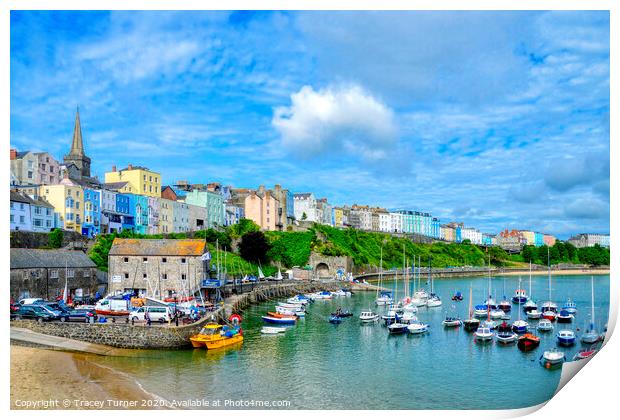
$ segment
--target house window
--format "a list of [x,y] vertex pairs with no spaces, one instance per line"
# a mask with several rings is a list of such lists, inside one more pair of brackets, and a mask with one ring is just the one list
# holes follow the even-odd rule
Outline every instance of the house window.
[[129,273],[125,272],[124,274],[124,278],[127,279],[129,278]]
[[165,280],[167,279],[167,274],[165,273],[163,274],[162,275],[162,279]]
[[14,202],[10,202],[10,207],[11,209],[14,208]]
[[11,214],[10,217],[10,222],[13,223],[14,221],[14,215]]
[[22,223],[22,225],[25,221],[25,220],[24,216],[20,216],[20,223]]
[[166,263],[167,262],[167,258],[163,257],[165,258],[162,258],[162,263]]
[[186,274],[181,274],[181,279],[184,280],[186,279]]
[[24,204],[22,203],[20,203],[20,210],[24,210]]
[[52,221],[48,220],[46,222],[46,227],[49,227],[47,228],[51,227],[51,222]]
[[184,264],[186,263],[186,258],[181,258],[181,263]]
[[58,274],[58,270],[51,270],[50,274],[50,278],[55,279],[57,279],[59,275]]
[[35,219],[37,218],[33,219],[33,225],[37,227],[41,227],[42,225],[42,220],[40,219]]
[[123,259],[125,263],[128,263],[129,262],[129,258],[128,257],[124,257]]
[[75,274],[74,269],[68,269],[66,274],[67,278],[73,278]]
[[143,278],[146,279],[147,278],[147,274],[145,273],[143,273]]
[[147,263],[148,262],[148,258],[147,257],[143,257],[143,263]]

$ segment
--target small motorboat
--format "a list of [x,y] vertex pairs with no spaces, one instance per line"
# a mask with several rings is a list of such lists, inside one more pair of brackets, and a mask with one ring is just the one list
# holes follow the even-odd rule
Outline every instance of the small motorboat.
[[311,298],[317,300],[327,300],[332,299],[332,295],[331,292],[327,291],[323,291],[315,293],[314,293],[310,295]]
[[527,333],[519,337],[518,341],[517,346],[521,351],[530,351],[538,347],[540,343],[540,338],[531,333]]
[[350,317],[354,315],[350,311],[342,310],[338,309],[336,312],[331,314],[333,316],[338,316],[342,318]]
[[536,302],[535,302],[530,298],[524,303],[523,308],[524,312],[528,313],[531,311],[536,310],[536,312],[538,308]]
[[570,323],[574,320],[574,315],[570,313],[566,310],[562,309],[557,316],[557,322],[560,323]]
[[541,312],[551,311],[552,312],[557,312],[557,304],[551,301],[545,301],[541,306]]
[[536,308],[526,312],[527,318],[530,319],[539,319],[542,317],[542,313]]
[[372,311],[362,311],[359,317],[360,321],[364,323],[368,323],[375,322],[379,320],[379,315],[377,314]]
[[513,331],[518,334],[522,334],[527,332],[529,325],[527,321],[523,320],[516,320],[512,325],[512,331]]
[[585,344],[594,344],[598,342],[598,341],[602,339],[601,337],[595,328],[593,324],[590,324],[589,327],[584,333],[581,337],[581,342]]
[[502,322],[501,324],[497,326],[497,332],[503,333],[512,332],[512,327],[506,322]]
[[506,313],[499,319],[506,321],[511,319],[511,315],[507,313]]
[[490,320],[485,320],[481,325],[493,330],[497,329],[500,324],[498,321]]
[[390,334],[401,334],[407,332],[409,324],[406,324],[398,322],[394,322],[387,327]]
[[498,308],[506,313],[511,311],[512,306],[510,302],[504,298],[503,300],[499,302],[498,307]]
[[331,292],[332,296],[337,297],[349,297],[351,296],[351,292],[343,289],[333,292]]
[[487,317],[489,311],[489,307],[488,309],[487,305],[476,305],[474,308],[474,310],[473,315],[476,317]]
[[426,306],[427,301],[429,296],[428,297],[428,293],[424,290],[420,289],[420,290],[415,291],[411,300],[411,303],[417,307],[422,306]]
[[407,329],[410,334],[420,334],[428,332],[429,328],[429,325],[420,321],[414,321],[407,326]]
[[480,324],[480,320],[479,320],[475,318],[471,318],[463,321],[464,329],[469,332],[472,332],[477,330]]
[[538,324],[537,327],[538,331],[544,332],[551,331],[554,329],[554,326],[552,322],[546,319],[542,319]]
[[431,293],[430,297],[427,299],[426,306],[430,308],[433,307],[438,307],[442,305],[442,301],[441,300],[438,296],[433,293]]
[[277,334],[282,333],[287,331],[287,328],[285,327],[273,327],[263,326],[260,332],[264,334]]
[[581,350],[575,354],[573,360],[580,360],[587,359],[593,356],[597,351],[597,349],[591,348],[587,349]]
[[505,314],[505,313],[503,310],[499,309],[494,309],[490,311],[489,315],[491,319],[498,319],[502,318]]
[[562,310],[566,311],[570,314],[574,314],[573,315],[577,313],[577,307],[576,303],[569,298],[564,305],[563,304]]
[[293,311],[299,311],[304,310],[305,306],[304,304],[298,303],[292,303],[278,302],[278,306]]
[[385,323],[385,325],[388,325],[394,322],[396,322],[397,314],[395,310],[390,310],[385,314],[381,316],[381,317]]
[[548,368],[555,365],[559,365],[565,362],[566,358],[564,353],[556,349],[552,349],[544,352],[540,359],[544,362],[544,366]]
[[393,299],[391,295],[391,292],[385,291],[380,292],[380,296],[376,298],[375,303],[378,306],[383,306],[392,305],[393,303]]
[[452,328],[456,327],[460,327],[463,323],[459,317],[446,316],[442,323],[444,327],[448,327]]
[[[409,311],[404,311],[401,315],[397,316],[398,323],[399,322],[405,324],[409,324],[412,322],[417,321],[417,316],[416,318],[415,312]],[[417,307],[416,310],[417,312]]]
[[516,342],[518,338],[518,334],[515,333],[511,331],[506,331],[502,332],[498,331],[495,336],[498,343],[504,344],[508,344]]
[[546,319],[552,322],[555,322],[557,317],[557,316],[556,312],[548,310],[543,312],[542,313],[542,318]]
[[575,344],[576,338],[575,333],[571,330],[559,330],[556,336],[559,345],[564,346],[571,346]]
[[243,341],[243,335],[240,327],[234,327],[232,328],[226,325],[222,325],[215,323],[209,323],[203,327],[199,333],[194,335],[189,338],[192,345],[195,348],[205,347],[209,350],[217,349],[239,343]]
[[526,290],[522,289],[517,289],[514,294],[512,298],[512,302],[515,303],[525,303],[528,299],[527,293]]
[[297,316],[295,315],[283,314],[276,312],[267,312],[267,315],[272,317],[279,318],[286,318],[297,319]]
[[451,297],[452,301],[462,301],[463,299],[463,297],[460,291],[458,291]]
[[287,303],[292,304],[299,304],[304,305],[309,304],[313,302],[313,299],[304,295],[297,295],[293,297],[288,299],[287,298]]
[[266,315],[261,317],[264,322],[276,324],[281,324],[292,325],[296,323],[297,318],[285,317],[285,318]]
[[331,315],[329,319],[329,322],[333,324],[340,324],[343,320],[343,318],[336,315]]
[[296,316],[302,317],[305,316],[305,311],[301,310],[292,310],[288,308],[284,308],[279,306],[276,306],[276,313],[283,315]]
[[489,327],[483,325],[478,328],[474,333],[475,341],[485,342],[488,341],[492,340],[493,336],[493,333]]

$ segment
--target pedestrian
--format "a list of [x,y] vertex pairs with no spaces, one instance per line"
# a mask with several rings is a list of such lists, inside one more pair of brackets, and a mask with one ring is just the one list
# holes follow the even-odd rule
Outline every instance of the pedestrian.
[[148,312],[145,312],[145,320],[147,324],[147,326],[151,326],[151,320],[149,314],[148,316]]

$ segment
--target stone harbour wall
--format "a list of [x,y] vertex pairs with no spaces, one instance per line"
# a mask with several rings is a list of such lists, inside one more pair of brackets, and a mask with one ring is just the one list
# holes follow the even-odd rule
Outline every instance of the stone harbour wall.
[[251,292],[240,295],[232,296],[227,304],[219,310],[208,315],[195,323],[182,326],[164,326],[155,324],[151,326],[140,324],[132,325],[122,320],[113,323],[109,322],[104,324],[47,322],[41,323],[29,320],[11,320],[11,327],[25,328],[38,333],[120,348],[135,349],[168,349],[183,348],[191,345],[189,338],[193,335],[198,333],[204,324],[213,320],[223,322],[231,313],[242,312],[244,308],[252,304],[274,298],[291,296],[300,293],[309,293],[321,290],[335,290],[344,287],[343,283],[305,282],[301,283],[288,283],[269,285],[258,287]]

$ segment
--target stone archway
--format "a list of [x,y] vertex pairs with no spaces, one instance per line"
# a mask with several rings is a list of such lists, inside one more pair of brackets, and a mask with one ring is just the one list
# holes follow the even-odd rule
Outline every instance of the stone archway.
[[323,278],[330,277],[330,270],[328,265],[324,262],[320,262],[320,263],[316,265],[315,270],[316,273],[319,278]]

